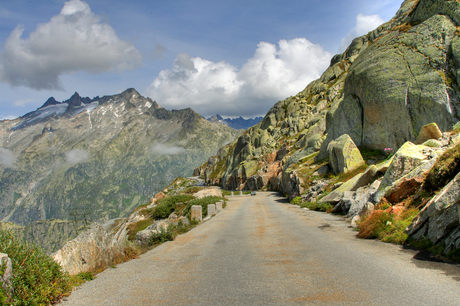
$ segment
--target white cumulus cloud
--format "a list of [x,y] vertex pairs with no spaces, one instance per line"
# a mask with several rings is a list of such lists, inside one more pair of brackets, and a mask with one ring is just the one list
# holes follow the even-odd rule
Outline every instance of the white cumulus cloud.
[[346,37],[342,39],[342,42],[339,48],[338,52],[344,52],[350,44],[354,38],[361,36],[375,29],[379,26],[385,22],[378,14],[374,15],[366,15],[359,13],[356,18],[356,26],[348,33]]
[[9,150],[4,148],[0,148],[0,164],[7,168],[15,168],[14,161],[15,163],[15,159],[12,151]]
[[88,161],[90,156],[89,154],[86,150],[80,149],[73,149],[65,153],[65,158],[68,163],[75,164],[76,164]]
[[159,155],[176,155],[181,153],[185,153],[187,151],[184,148],[175,146],[171,146],[159,143],[155,143],[151,148],[152,152]]
[[60,13],[52,18],[48,23],[38,25],[36,30],[30,33],[29,37],[23,38],[24,27],[20,24],[13,30],[4,45],[3,51],[0,55],[0,80],[13,86],[25,86],[35,89],[63,89],[59,78],[62,74],[80,71],[95,73],[111,71],[121,71],[139,66],[142,60],[140,52],[130,43],[119,39],[113,29],[108,24],[101,22],[100,18],[91,12],[90,6],[86,2],[79,0],[72,0],[65,3]]
[[226,62],[214,62],[198,57],[191,57],[186,53],[178,54],[171,70],[163,70],[147,90],[147,94],[166,108],[179,108],[190,107],[206,117],[217,113],[227,116],[251,116],[263,114],[277,101],[296,94],[307,86],[310,82],[319,77],[328,66],[332,55],[320,46],[312,43],[304,38],[298,38],[291,40],[280,40],[277,45],[260,41],[253,57],[248,60],[240,69]]

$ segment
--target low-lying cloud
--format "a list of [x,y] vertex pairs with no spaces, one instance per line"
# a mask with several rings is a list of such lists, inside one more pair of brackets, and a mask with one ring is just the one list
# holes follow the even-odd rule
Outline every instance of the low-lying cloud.
[[12,151],[4,148],[0,148],[0,164],[7,168],[15,168],[14,162],[15,164],[15,159]]
[[72,0],[65,3],[60,13],[52,18],[48,23],[38,25],[36,30],[26,38],[21,38],[25,28],[19,24],[11,33],[4,45],[3,50],[0,54],[0,80],[13,86],[24,86],[39,90],[44,89],[63,89],[59,77],[63,74],[81,71],[96,73],[111,71],[121,71],[138,67],[143,59],[140,53],[131,43],[119,39],[111,26],[106,23],[101,22],[99,17],[92,13],[88,4],[80,0]]
[[73,149],[65,153],[65,158],[68,163],[75,164],[82,163],[88,161],[90,157],[89,153],[86,150],[82,149]]
[[361,36],[375,29],[379,26],[385,22],[378,14],[374,15],[366,15],[359,13],[356,18],[356,26],[348,33],[346,37],[342,39],[341,45],[338,51],[340,53],[344,52],[350,44],[354,38]]
[[328,67],[332,54],[324,50],[320,45],[314,44],[304,38],[298,38],[291,40],[280,40],[277,45],[266,42],[260,42],[253,57],[248,60],[240,69],[223,61],[217,63],[198,57],[193,57],[184,53],[177,55],[171,70],[162,70],[159,75],[152,83],[147,91],[147,95],[158,101],[163,107],[176,109],[180,108],[191,107],[205,117],[218,113],[225,116],[252,116],[265,114],[270,107],[279,100],[296,94],[305,88],[310,82],[319,77],[324,70]]
[[186,149],[181,147],[173,146],[171,146],[159,143],[155,143],[151,148],[152,152],[159,155],[175,155],[183,153],[187,152],[186,151]]

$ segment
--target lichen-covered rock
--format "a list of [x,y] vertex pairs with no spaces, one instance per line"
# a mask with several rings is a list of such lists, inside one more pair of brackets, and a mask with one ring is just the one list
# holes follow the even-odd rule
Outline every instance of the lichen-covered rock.
[[75,275],[81,272],[91,272],[111,266],[117,258],[121,257],[123,252],[121,247],[116,241],[111,234],[108,233],[103,226],[94,222],[89,230],[80,234],[74,239],[68,242],[59,250],[51,255],[53,259],[63,267],[63,270],[72,275]]
[[[409,17],[398,25],[404,30],[386,32],[376,43],[371,44],[360,53],[350,68],[345,83],[343,100],[328,113],[327,142],[345,133],[349,134],[358,146],[362,145],[382,150],[387,147],[397,148],[410,139],[414,141],[422,126],[435,122],[443,130],[448,130],[456,120],[455,118],[459,104],[456,92],[450,88],[449,69],[456,69],[448,59],[457,25],[452,16],[459,13],[455,9],[445,13],[429,15],[426,19],[418,19],[419,24],[412,26],[414,22]],[[454,1],[437,1],[437,3],[454,3]]]
[[378,178],[379,174],[379,168],[374,165],[368,167],[365,172],[357,175],[347,181],[334,190],[329,194],[318,201],[324,203],[329,203],[333,204],[337,203],[342,200],[343,197],[346,192],[353,191],[353,192],[357,190],[361,187],[365,186],[373,182]]
[[435,158],[426,161],[422,161],[422,164],[417,167],[410,172],[394,182],[386,191],[384,195],[387,200],[392,203],[397,203],[408,197],[410,195],[415,194],[419,190],[425,179],[426,175],[430,170],[434,164],[436,160]]
[[330,142],[328,146],[329,160],[329,164],[334,172],[336,174],[351,171],[365,164],[360,152],[353,141],[349,135],[345,134],[335,140]]
[[424,160],[427,160],[430,155],[428,152],[431,152],[430,148],[416,145],[410,142],[406,142],[395,154],[389,167],[384,176],[381,184],[375,196],[374,201],[377,203],[382,199],[394,183],[409,173],[420,165],[421,165]]

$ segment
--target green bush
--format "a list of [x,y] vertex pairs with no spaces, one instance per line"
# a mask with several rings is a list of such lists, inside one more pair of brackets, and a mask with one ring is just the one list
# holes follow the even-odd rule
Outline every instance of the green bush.
[[215,196],[210,196],[199,199],[196,199],[189,201],[183,212],[183,215],[190,219],[190,215],[191,207],[194,205],[201,205],[203,208],[203,216],[207,216],[207,205],[210,204],[215,204],[215,203],[223,200],[223,198]]
[[162,199],[157,202],[157,204],[153,210],[152,214],[152,218],[157,220],[159,219],[163,219],[168,218],[170,214],[174,211],[176,207],[176,203],[185,202],[192,200],[194,197],[190,195],[176,195],[168,197]]
[[171,241],[175,239],[175,235],[171,228],[172,227],[168,227],[166,231],[162,228],[157,232],[152,234],[149,240],[149,244],[152,245],[163,243],[169,241]]
[[302,203],[302,198],[299,196],[292,198],[290,201],[291,204],[300,205],[301,201]]
[[47,305],[57,301],[71,290],[69,277],[53,259],[44,253],[41,248],[36,247],[19,239],[10,231],[0,231],[0,250],[11,258],[13,266],[13,273],[12,284],[14,288],[14,296],[6,302],[10,305]]

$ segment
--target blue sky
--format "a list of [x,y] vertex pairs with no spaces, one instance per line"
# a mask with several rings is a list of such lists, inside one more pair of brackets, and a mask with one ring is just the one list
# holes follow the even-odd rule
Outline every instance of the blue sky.
[[151,1],[83,0],[60,1],[0,0],[0,119],[20,116],[39,107],[52,95],[59,101],[67,100],[76,90],[80,95],[91,97],[116,94],[130,87],[136,88],[142,95],[150,97],[169,110],[190,107],[206,117],[218,113],[225,117],[264,115],[274,103],[300,91],[326,69],[331,57],[343,49],[352,38],[364,34],[392,18],[401,5],[402,0],[315,0],[291,1],[257,0],[195,1],[191,0]]

